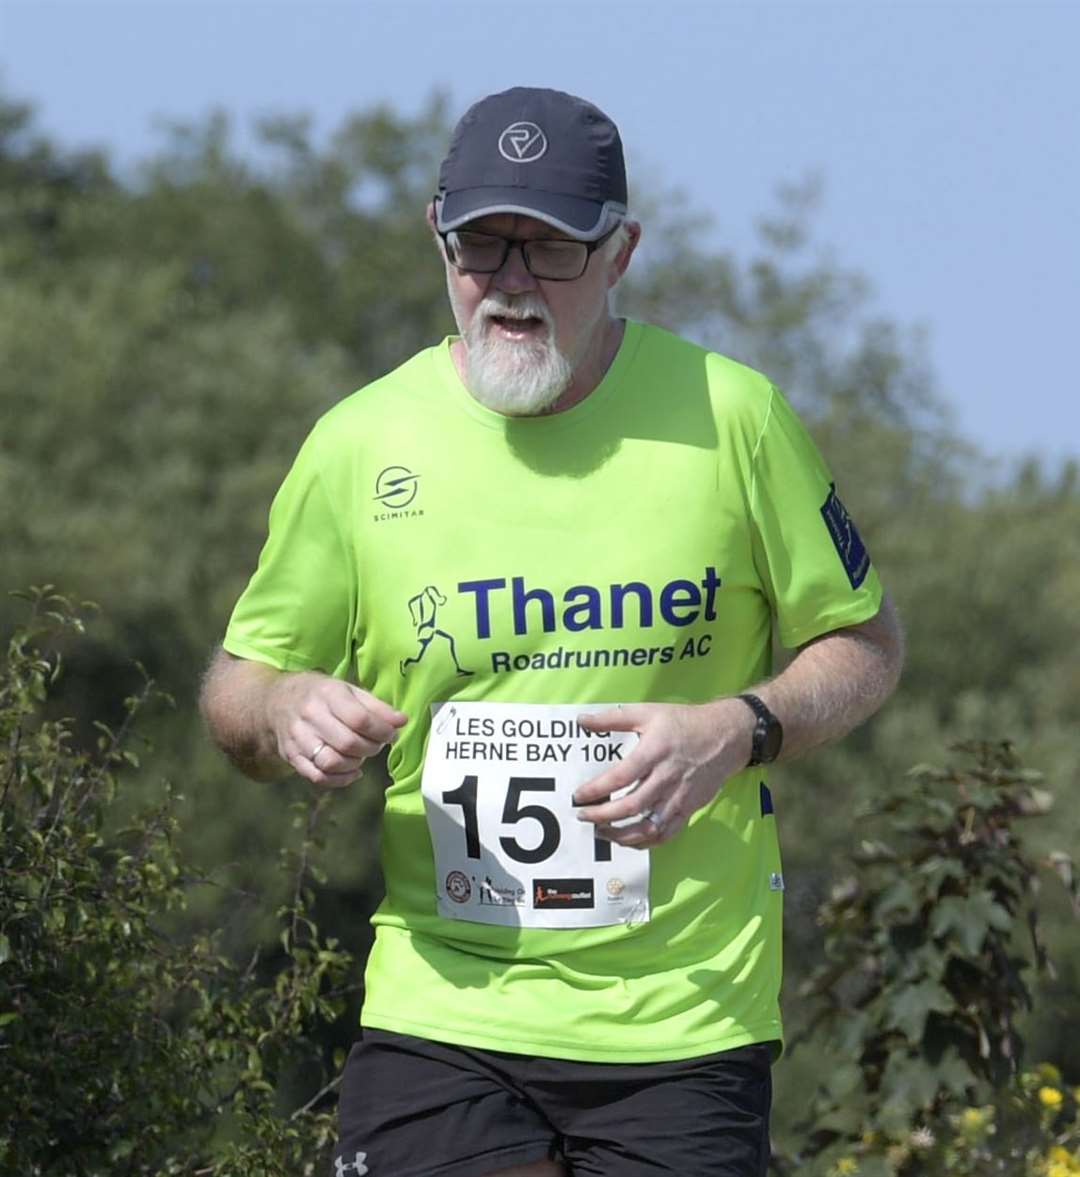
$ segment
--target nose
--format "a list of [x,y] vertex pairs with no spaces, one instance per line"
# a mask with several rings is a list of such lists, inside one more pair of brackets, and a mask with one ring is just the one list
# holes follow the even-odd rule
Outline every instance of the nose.
[[494,276],[495,286],[505,293],[523,293],[537,288],[536,280],[526,267],[523,254],[523,246],[519,243],[514,243],[510,248],[502,267]]

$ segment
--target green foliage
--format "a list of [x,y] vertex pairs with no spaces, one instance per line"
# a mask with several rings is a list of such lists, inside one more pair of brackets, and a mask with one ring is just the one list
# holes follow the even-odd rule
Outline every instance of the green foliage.
[[[0,528],[5,588],[48,581],[109,605],[88,636],[56,635],[66,667],[41,715],[70,714],[69,749],[99,722],[122,726],[134,658],[178,697],[177,708],[143,713],[139,730],[154,734],[108,810],[114,823],[161,808],[163,776],[183,785],[169,811],[186,878],[229,862],[231,883],[270,902],[239,907],[230,887],[187,887],[184,907],[167,911],[168,935],[189,941],[204,926],[219,926],[222,955],[279,963],[274,903],[287,892],[276,852],[289,833],[291,787],[244,785],[208,746],[193,704],[201,670],[258,555],[270,500],[309,425],[340,398],[452,329],[442,276],[423,217],[450,126],[439,95],[411,118],[381,106],[348,114],[324,136],[303,116],[277,116],[256,127],[253,150],[239,151],[225,115],[171,129],[140,167],[123,175],[102,155],[56,145],[36,130],[31,108],[0,96]],[[823,930],[814,919],[852,836],[850,815],[891,795],[917,748],[1015,733],[1026,759],[1059,780],[1075,780],[1080,699],[1080,487],[1076,468],[1001,470],[954,435],[930,367],[925,336],[875,314],[870,281],[814,240],[818,182],[782,185],[754,240],[732,248],[723,226],[661,183],[641,179],[649,161],[635,158],[633,202],[646,233],[618,299],[625,312],[666,325],[768,372],[791,397],[815,433],[908,629],[908,659],[901,690],[876,720],[838,745],[781,768],[775,780],[787,884],[785,1021],[795,1035],[811,1015],[799,987],[822,953]],[[323,852],[332,884],[316,893],[318,921],[359,957],[370,939],[366,919],[382,894],[377,865],[379,790],[370,782],[336,798],[339,825],[349,833]],[[1060,974],[1022,975],[1035,1007],[1014,1017],[1035,1054],[1068,1070],[1080,1025],[1080,945],[1067,904],[1047,898],[1044,921]],[[776,1127],[781,1141],[794,1139],[792,1119],[819,1067],[798,1050],[777,1069]],[[895,1012],[898,1036],[948,1017],[936,977]],[[1080,797],[1060,793],[1052,833],[1032,832],[1041,853],[1080,842]],[[311,1027],[324,1060],[350,1043],[356,1004],[347,1017]],[[979,898],[973,912],[953,910],[951,939],[977,935]],[[305,1072],[295,1070],[285,1083],[294,1107],[307,1101]],[[16,614],[0,591],[0,632],[16,625]]]
[[298,847],[285,850],[282,863],[292,881],[290,899],[278,910],[281,949],[270,963],[254,958],[243,969],[221,953],[220,934],[175,935],[174,917],[204,880],[193,874],[176,846],[178,797],[164,784],[156,801],[118,829],[108,828],[121,794],[139,770],[134,724],[142,711],[163,697],[148,678],[125,701],[126,719],[116,731],[98,722],[95,748],[77,747],[69,720],[46,717],[49,694],[62,668],[48,643],[60,631],[83,633],[82,619],[66,600],[44,589],[31,594],[31,620],[12,635],[0,673],[0,1071],[5,1098],[0,1103],[0,1168],[30,1176],[212,1173],[240,1177],[315,1173],[332,1140],[332,1117],[321,1103],[332,1082],[297,1109],[281,1108],[278,1093],[282,1076],[300,1064],[320,1076],[323,1062],[310,1040],[313,1030],[341,1014],[354,964],[333,939],[323,939],[311,916],[318,820],[330,794],[297,806]]
[[1080,906],[1071,858],[1060,850],[1038,861],[1017,827],[1020,822],[1047,815],[1053,802],[1038,773],[1024,769],[1008,743],[979,743],[956,748],[963,761],[945,769],[922,765],[866,819],[881,828],[879,836],[866,838],[853,858],[855,873],[837,885],[818,916],[825,933],[825,959],[802,986],[814,1012],[806,1034],[822,1057],[835,1059],[810,1104],[802,1160],[818,1173],[902,1174],[990,1172],[989,1161],[1004,1158],[1008,1171],[1021,1171],[1016,1158],[1027,1158],[1025,1172],[1038,1173],[1051,1149],[1080,1147],[1075,1095],[1064,1091],[1056,1067],[1021,1075],[1024,1046],[1017,1021],[1033,1000],[1026,973],[1051,967],[1039,924],[1040,881],[1048,870],[1064,881],[1076,914]]

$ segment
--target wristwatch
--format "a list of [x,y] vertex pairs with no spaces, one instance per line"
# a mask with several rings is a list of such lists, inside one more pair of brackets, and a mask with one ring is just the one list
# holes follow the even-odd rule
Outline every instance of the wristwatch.
[[779,754],[783,738],[783,730],[780,721],[756,695],[747,693],[736,696],[752,710],[756,718],[752,739],[752,751],[747,767],[774,762]]

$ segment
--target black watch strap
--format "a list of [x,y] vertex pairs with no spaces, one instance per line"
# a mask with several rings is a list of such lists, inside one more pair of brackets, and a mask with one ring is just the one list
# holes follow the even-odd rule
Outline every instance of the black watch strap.
[[746,693],[736,696],[753,711],[756,720],[752,738],[752,751],[747,767],[770,763],[776,759],[780,752],[783,736],[783,730],[780,722],[758,696]]

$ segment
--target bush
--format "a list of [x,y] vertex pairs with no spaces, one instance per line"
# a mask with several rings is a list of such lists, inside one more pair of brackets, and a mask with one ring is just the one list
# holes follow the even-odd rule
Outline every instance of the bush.
[[[164,1174],[241,1177],[311,1174],[328,1166],[333,1129],[325,1064],[310,1044],[313,1029],[341,1014],[356,962],[320,933],[310,916],[320,821],[329,793],[297,805],[298,844],[281,857],[291,879],[291,900],[279,910],[281,954],[271,963],[253,959],[243,967],[221,954],[218,934],[177,935],[177,916],[193,889],[211,882],[188,869],[175,845],[179,796],[164,782],[155,806],[111,829],[123,790],[140,770],[134,744],[139,713],[166,700],[146,676],[126,703],[126,718],[116,731],[98,723],[95,748],[79,748],[70,721],[49,717],[49,693],[61,672],[58,642],[84,630],[80,611],[46,589],[29,594],[30,620],[11,637],[0,673],[0,1077],[0,1170],[29,1177]],[[276,1093],[301,1065],[320,1078],[302,1108],[282,1108]]]
[[[323,1057],[314,1042],[359,987],[357,964],[311,918],[328,793],[309,795],[295,806],[296,845],[281,854],[291,897],[277,912],[281,952],[241,964],[223,952],[221,929],[192,934],[181,913],[198,887],[223,885],[194,871],[176,846],[178,794],[163,782],[152,805],[121,819],[146,792],[135,747],[140,713],[168,701],[143,674],[115,731],[98,721],[94,739],[80,741],[71,720],[54,717],[51,693],[61,673],[60,646],[83,633],[82,614],[61,597],[45,589],[29,594],[29,620],[11,637],[0,673],[0,1090],[0,1171],[27,1177],[303,1177],[330,1168],[334,1093],[342,1059]],[[776,1172],[868,1177],[1007,1174],[1025,1177],[1080,1176],[1080,1092],[1051,1064],[1024,1067],[1019,1021],[1031,1002],[1028,974],[1053,967],[1039,931],[1039,878],[1048,871],[1062,880],[1079,909],[1072,862],[1063,852],[1035,857],[1017,831],[1020,822],[1045,817],[1053,799],[1005,742],[961,747],[959,767],[921,767],[867,819],[876,824],[820,914],[826,957],[803,988],[816,1011],[806,1036],[832,1068],[811,1102],[798,1155],[774,1157]],[[282,1093],[303,1083],[306,1092],[289,1108]]]
[[864,840],[854,859],[855,873],[835,887],[819,918],[825,930],[825,959],[802,988],[816,1009],[807,1037],[834,1065],[817,1093],[803,1128],[807,1144],[799,1158],[778,1158],[777,1169],[881,1177],[885,1175],[1007,1173],[1057,1176],[1080,1171],[1076,1091],[1069,1092],[1055,1067],[1022,1070],[1023,1044],[1017,1020],[1032,1004],[1026,973],[1052,967],[1039,927],[1040,876],[1048,870],[1065,882],[1077,911],[1077,893],[1071,859],[1060,851],[1037,861],[1016,829],[1018,822],[1046,816],[1053,803],[1038,774],[1023,768],[1009,743],[976,743],[954,749],[965,760],[959,768],[916,767],[900,789],[868,817],[884,828],[882,838]]

